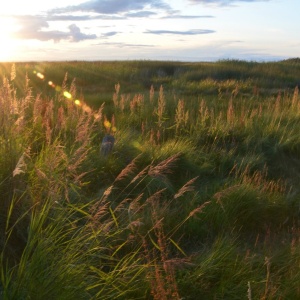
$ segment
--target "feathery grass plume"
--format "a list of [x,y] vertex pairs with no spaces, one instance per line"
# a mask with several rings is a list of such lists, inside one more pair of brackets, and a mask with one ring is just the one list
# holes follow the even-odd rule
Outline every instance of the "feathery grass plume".
[[64,111],[64,108],[61,106],[60,106],[57,113],[57,117],[56,128],[59,130],[65,130],[66,128],[66,119]]
[[149,92],[149,99],[151,104],[153,104],[154,99],[154,95],[155,93],[153,85],[152,84]]
[[126,211],[127,215],[128,213],[128,208],[129,204],[132,200],[133,199],[129,197],[125,197],[127,196],[125,195],[124,199],[121,199],[120,202],[118,202],[114,208],[114,213],[118,213],[122,214],[122,212],[124,212]]
[[16,77],[16,68],[15,63],[13,63],[11,69],[11,76],[10,80],[13,81]]
[[124,113],[125,107],[125,95],[123,94],[120,96],[119,107],[122,113]]
[[12,173],[13,173],[13,177],[17,176],[17,175],[26,173],[27,168],[27,164],[25,160],[25,158],[28,159],[30,159],[31,155],[31,150],[30,145],[22,154],[17,163],[15,168]]
[[119,98],[120,84],[118,83],[116,84],[115,85],[115,91],[113,95],[113,99],[114,107],[117,108],[119,107]]
[[75,132],[75,142],[80,146],[78,147],[74,146],[71,150],[69,157],[69,161],[67,170],[70,175],[74,180],[83,178],[84,174],[90,173],[90,171],[85,172],[80,170],[81,166],[87,160],[89,153],[93,150],[90,144],[91,140],[91,135],[93,132],[94,123],[92,114],[81,114],[78,121]]
[[103,194],[100,199],[96,201],[94,205],[91,206],[90,211],[90,212],[94,219],[95,218],[99,218],[108,213],[108,208],[110,205],[110,201],[108,201],[108,199],[112,192],[114,188],[114,185],[112,185],[105,189],[105,190],[103,193]]
[[74,100],[75,99],[77,98],[77,92],[76,83],[76,79],[74,78],[71,83],[69,92]]
[[144,249],[145,257],[148,263],[148,267],[147,269],[148,273],[147,277],[149,281],[151,289],[151,294],[154,299],[160,299],[164,300],[173,299],[180,299],[178,288],[175,275],[175,264],[170,264],[170,252],[169,248],[168,239],[164,232],[163,225],[163,218],[160,219],[158,215],[159,207],[156,197],[155,197],[154,201],[151,201],[151,214],[153,225],[152,231],[154,232],[154,236],[151,236],[150,231],[148,234],[151,244],[149,244],[144,238],[142,244]]
[[234,98],[236,98],[237,94],[238,96],[239,91],[239,87],[238,83],[237,83],[232,91],[231,96]]
[[281,179],[281,178],[277,180],[270,180],[268,177],[268,169],[266,165],[265,164],[262,170],[256,170],[253,172],[250,171],[250,167],[248,163],[244,169],[240,168],[236,168],[234,167],[230,173],[230,174],[234,174],[235,178],[241,182],[241,184],[251,185],[255,187],[264,193],[285,193],[287,190],[287,185],[285,181],[286,180]]
[[1,119],[0,120],[0,124],[3,131],[3,132],[7,130],[11,123],[12,111],[13,104],[12,106],[12,104],[14,100],[14,91],[9,81],[5,76],[3,79],[3,84],[1,89],[0,102],[0,115]]
[[165,178],[166,174],[170,174],[173,173],[172,167],[173,169],[174,167],[176,162],[177,162],[181,155],[181,153],[178,153],[164,160],[156,165],[151,165],[148,171],[148,175],[153,177],[160,178]]
[[88,157],[88,155],[91,150],[92,149],[88,146],[88,142],[86,139],[83,144],[71,154],[68,161],[69,161],[67,169],[69,174],[70,175],[74,178],[78,176],[78,174],[80,167],[83,163]]
[[140,114],[144,105],[144,96],[141,94],[135,94],[133,98],[130,102],[130,108],[131,114],[139,113]]
[[112,128],[111,126],[111,131],[113,134],[116,130],[116,119],[114,113],[111,118],[111,124]]
[[185,101],[181,99],[178,102],[175,114],[175,120],[176,132],[178,135],[180,127],[181,128],[184,128],[187,124],[189,117],[189,111],[185,111]]
[[128,207],[127,213],[128,211],[128,217],[130,222],[133,221],[133,218],[137,213],[142,211],[146,205],[146,203],[142,204],[140,202],[142,199],[144,195],[144,193],[141,193],[131,201]]
[[[25,77],[24,96],[23,98],[19,99],[18,103],[19,105],[19,112],[18,119],[16,122],[16,123],[19,122],[18,129],[21,131],[23,128],[24,130],[25,120],[32,118],[32,104],[33,102],[32,89],[29,84],[29,80],[30,81],[26,73]],[[17,121],[19,120],[20,118],[20,121]]]
[[103,198],[104,200],[108,198],[110,194],[111,194],[114,187],[112,184],[111,186],[106,189],[103,194]]
[[[51,145],[51,147],[45,147],[38,155],[35,160],[34,168],[35,172],[31,172],[30,177],[30,190],[32,190],[34,195],[41,195],[51,191],[52,192],[54,186],[58,186],[58,189],[65,188],[65,183],[67,179],[65,173],[67,166],[68,159],[67,155],[65,151],[65,147],[61,143],[61,141],[55,140]],[[35,176],[37,171],[40,175],[42,171],[46,176]],[[61,193],[58,193],[58,198]],[[47,178],[47,181],[43,180]],[[41,178],[42,182],[39,181]]]
[[155,133],[153,128],[151,128],[150,133],[149,141],[151,145],[156,145],[155,137]]
[[254,118],[259,116],[259,109],[255,108],[252,108],[251,111],[249,119],[250,119],[252,122]]
[[115,179],[114,182],[115,183],[122,180],[130,175],[132,175],[136,169],[136,163],[138,159],[139,159],[141,155],[139,155],[133,159],[118,175]]
[[50,145],[52,140],[53,123],[54,109],[54,105],[53,100],[48,101],[50,102],[44,102],[44,112],[42,112],[42,124],[45,130],[45,135],[47,144]]
[[78,142],[82,144],[90,140],[90,135],[92,131],[92,125],[93,127],[92,118],[93,117],[91,114],[85,115],[86,114],[81,114],[78,121],[75,132],[75,143]]
[[109,214],[109,212],[110,202],[106,199],[102,199],[94,204],[90,210],[91,217],[90,220],[90,225],[93,227],[103,224],[104,221],[105,223],[105,220]]
[[132,184],[136,182],[137,180],[141,178],[142,180],[148,173],[148,171],[150,167],[148,164],[147,166],[140,171],[131,181],[130,184]]
[[131,100],[129,104],[130,108],[130,111],[132,115],[138,110],[138,99],[135,94],[132,100]]
[[198,175],[197,177],[193,178],[184,184],[178,191],[174,196],[174,199],[176,199],[180,197],[186,193],[187,192],[194,191],[195,189],[195,187],[193,185],[195,182],[199,177]]
[[240,116],[239,119],[239,123],[242,128],[245,127],[245,110],[244,105],[241,110]]
[[186,219],[194,217],[196,214],[201,213],[202,213],[203,209],[209,204],[212,202],[210,201],[206,201],[206,202],[196,208],[190,212],[188,218]]
[[50,145],[52,141],[52,128],[48,119],[46,123],[44,123],[45,131],[46,141],[47,145]]
[[200,124],[198,125],[205,126],[206,124],[206,123],[210,116],[208,106],[207,108],[206,102],[203,98],[200,103],[199,110],[199,118],[196,119],[200,121]]
[[155,255],[153,255],[153,251],[150,251],[148,243],[144,237],[143,240],[144,255],[147,262],[147,269],[148,273],[146,277],[149,282],[151,291],[151,296],[152,296],[154,300],[167,300],[168,295],[166,293],[164,286],[165,285],[162,274],[161,269],[157,264],[157,263],[155,259]]
[[103,115],[103,111],[104,109],[105,103],[102,103],[100,107],[94,114],[94,121],[95,123],[98,122],[100,123],[102,119]]
[[47,180],[48,178],[46,174],[41,170],[36,167],[34,168],[36,169],[34,169],[39,179],[42,179],[45,180],[43,179]]
[[200,105],[199,107],[199,111],[201,118],[202,120],[205,115],[206,110],[207,108],[206,103],[204,99],[201,99]]
[[24,160],[25,154],[24,152],[18,161],[16,166],[14,170],[13,171],[13,177],[15,177],[15,176],[20,174],[25,173],[27,166],[26,162],[25,164],[25,158]]
[[155,111],[158,118],[157,123],[159,128],[161,128],[164,122],[164,115],[166,107],[166,103],[163,86],[161,85],[160,87],[158,101],[158,105]]
[[61,93],[59,95],[58,100],[61,101],[65,101],[64,92],[68,90],[67,82],[68,80],[68,72],[65,72],[65,74],[62,84],[61,89]]
[[145,202],[149,204],[152,204],[153,206],[153,202],[154,203],[161,199],[162,194],[166,191],[166,188],[163,188],[159,190],[152,194],[147,198]]
[[41,120],[43,115],[45,111],[45,101],[42,99],[41,94],[40,94],[36,96],[35,99],[33,106],[33,119],[34,123],[37,123]]
[[100,200],[95,203],[96,204],[92,206],[91,210],[90,210],[93,215],[101,216],[107,213],[108,213],[108,208],[110,205],[111,204],[109,200],[108,199],[112,192],[114,188],[114,185],[112,185],[105,189],[105,190]]

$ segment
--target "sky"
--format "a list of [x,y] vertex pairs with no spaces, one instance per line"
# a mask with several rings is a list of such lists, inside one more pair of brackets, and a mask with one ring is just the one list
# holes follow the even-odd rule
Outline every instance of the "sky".
[[253,61],[276,61],[300,56],[300,22],[299,18],[300,0],[89,0],[52,0],[48,1],[26,0],[7,0],[0,3],[0,61],[18,62],[23,61],[62,61],[83,60],[87,61],[116,60],[157,60],[180,61],[214,61],[226,59],[233,59]]

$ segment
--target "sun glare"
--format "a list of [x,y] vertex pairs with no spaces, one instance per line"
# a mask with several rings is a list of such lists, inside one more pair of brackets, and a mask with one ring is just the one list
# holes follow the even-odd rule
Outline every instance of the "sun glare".
[[13,31],[15,26],[14,20],[10,18],[3,17],[1,18],[0,16],[0,29],[1,27],[0,36],[0,41],[1,45],[0,52],[0,61],[8,61],[13,59],[13,54],[15,50],[15,41],[12,36]]

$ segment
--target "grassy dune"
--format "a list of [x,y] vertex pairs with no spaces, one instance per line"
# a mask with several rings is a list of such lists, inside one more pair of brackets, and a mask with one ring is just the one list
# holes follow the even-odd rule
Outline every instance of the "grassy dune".
[[[140,61],[118,62],[71,62],[0,64],[0,111],[0,299],[7,299],[296,299],[300,299],[300,184],[300,134],[299,58],[275,63],[260,63],[237,61],[223,61],[212,63],[193,63]],[[101,141],[106,134],[114,135],[115,143],[112,152],[106,156],[100,152]]]

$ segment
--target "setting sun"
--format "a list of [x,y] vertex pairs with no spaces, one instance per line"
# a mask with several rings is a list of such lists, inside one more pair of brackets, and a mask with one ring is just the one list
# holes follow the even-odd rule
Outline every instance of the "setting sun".
[[0,51],[0,61],[6,61],[11,60],[12,57],[15,50],[16,45],[16,41],[13,39],[12,34],[15,28],[15,24],[14,20],[10,18],[8,18],[4,17],[0,18],[0,28],[1,26],[0,37],[1,48]]

